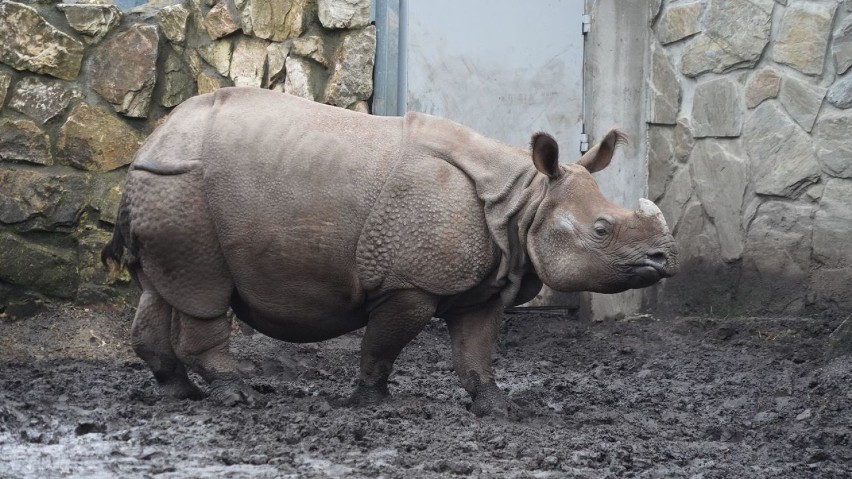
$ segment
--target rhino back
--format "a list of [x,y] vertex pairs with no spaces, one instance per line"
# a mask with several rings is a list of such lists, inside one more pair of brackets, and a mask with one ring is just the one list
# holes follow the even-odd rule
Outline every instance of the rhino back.
[[282,311],[315,311],[320,303],[342,311],[317,311],[317,316],[340,313],[360,307],[364,294],[355,271],[355,250],[362,227],[393,165],[399,158],[401,127],[399,119],[380,118],[317,104],[285,95],[255,90],[231,89],[218,92],[210,113],[209,126],[203,147],[205,188],[221,245],[240,295],[247,304],[263,313],[274,315]]

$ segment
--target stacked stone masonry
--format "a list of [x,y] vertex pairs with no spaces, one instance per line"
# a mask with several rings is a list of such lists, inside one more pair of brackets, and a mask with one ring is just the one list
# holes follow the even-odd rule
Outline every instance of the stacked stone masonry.
[[344,108],[367,112],[372,92],[372,74],[376,43],[375,27],[369,25],[369,0],[155,0],[127,12],[103,0],[71,0],[67,3],[0,0],[0,314],[24,315],[50,299],[73,300],[84,303],[119,300],[133,294],[126,277],[112,277],[100,268],[98,252],[109,238],[118,207],[127,165],[148,134],[164,121],[170,110],[192,96],[231,86],[270,88]]
[[829,0],[664,0],[651,15],[652,40],[647,88],[649,135],[649,196],[659,203],[681,247],[683,273],[661,285],[647,298],[662,311],[674,314],[848,314],[852,309],[852,33],[852,2]]

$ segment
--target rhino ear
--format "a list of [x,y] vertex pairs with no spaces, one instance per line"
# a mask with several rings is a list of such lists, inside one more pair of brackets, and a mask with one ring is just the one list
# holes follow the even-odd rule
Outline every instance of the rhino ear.
[[593,147],[583,155],[577,164],[586,168],[589,172],[594,173],[602,170],[609,165],[615,152],[617,145],[628,143],[628,138],[626,134],[617,129],[611,129],[601,142]]
[[558,154],[558,145],[554,138],[544,132],[534,133],[531,140],[532,158],[536,169],[550,178],[555,179],[561,176],[562,170],[559,165]]

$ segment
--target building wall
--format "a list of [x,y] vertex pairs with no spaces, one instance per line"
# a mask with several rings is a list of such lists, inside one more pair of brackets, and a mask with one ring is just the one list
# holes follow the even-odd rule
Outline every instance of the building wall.
[[681,1],[663,0],[652,16],[646,87],[648,134],[649,198],[658,202],[675,234],[681,250],[682,273],[647,293],[645,307],[663,314],[848,314],[852,307],[852,91],[852,2],[827,0],[713,0]]
[[126,277],[116,278],[107,275],[99,265],[99,250],[109,237],[118,206],[126,167],[139,145],[175,106],[192,96],[227,86],[253,86],[285,91],[325,103],[364,111],[372,92],[372,72],[375,53],[375,27],[368,25],[370,0],[244,0],[149,2],[128,12],[109,4],[62,4],[29,0],[22,2],[0,1],[0,312],[10,315],[27,314],[50,298],[90,303],[134,295]]

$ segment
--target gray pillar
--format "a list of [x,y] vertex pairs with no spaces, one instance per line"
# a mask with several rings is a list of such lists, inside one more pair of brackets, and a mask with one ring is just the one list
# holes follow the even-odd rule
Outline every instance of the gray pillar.
[[[616,154],[610,167],[595,175],[605,196],[619,206],[632,209],[637,207],[638,199],[646,196],[648,179],[645,104],[646,58],[648,54],[650,33],[649,22],[651,0],[588,0],[587,9],[591,16],[591,30],[586,37],[585,79],[585,126],[591,146],[599,141],[611,127],[619,127],[630,136],[630,143]],[[642,306],[643,290],[631,290],[623,293],[612,295],[585,293],[580,304],[582,317],[598,320],[620,317],[638,312]]]

